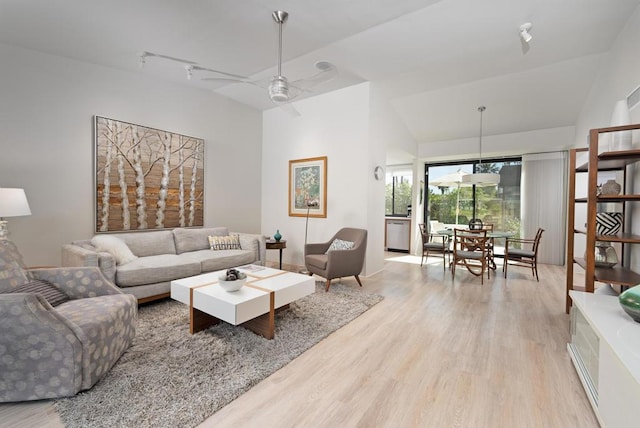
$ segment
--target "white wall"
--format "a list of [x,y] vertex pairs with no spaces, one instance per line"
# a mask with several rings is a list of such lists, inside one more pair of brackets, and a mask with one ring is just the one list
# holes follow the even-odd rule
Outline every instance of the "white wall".
[[[362,84],[293,103],[302,116],[294,117],[279,108],[268,110],[263,113],[263,132],[262,229],[265,234],[272,236],[278,229],[287,241],[287,247],[283,255],[283,262],[303,266],[303,255],[305,228],[305,217],[288,217],[289,160],[327,156],[327,218],[309,218],[308,242],[324,242],[331,238],[336,231],[343,227],[367,228],[367,187],[369,160],[367,152],[369,107],[369,84]],[[269,252],[268,259],[277,260],[277,252]]]
[[[295,108],[301,112],[301,117],[292,117],[280,109],[274,109],[263,112],[263,180],[262,231],[272,236],[278,229],[287,241],[287,248],[284,253],[284,262],[302,266],[305,228],[305,217],[288,217],[288,160],[322,156],[328,156],[327,219],[313,218],[309,220],[308,242],[325,242],[339,229],[348,226],[368,229],[368,244],[364,275],[369,276],[383,268],[384,233],[384,181],[376,181],[372,173],[376,165],[384,166],[387,146],[390,141],[406,143],[408,134],[386,102],[381,99],[369,82],[354,86],[294,103]],[[278,255],[274,251],[267,259],[276,260]]]
[[19,245],[28,265],[60,265],[60,246],[75,239],[84,239],[92,236],[94,231],[93,118],[95,114],[205,139],[205,226],[227,226],[234,230],[260,233],[261,199],[261,112],[215,94],[153,79],[140,73],[129,73],[0,44],[0,187],[24,187],[32,210],[33,216],[8,218],[11,238]]
[[[572,147],[575,137],[575,128],[572,126],[536,130],[525,132],[496,135],[483,135],[482,142],[483,149],[482,154],[483,159],[495,156],[513,156],[531,153],[541,153],[565,150]],[[476,160],[479,156],[479,137],[428,143],[422,143],[418,145],[418,155],[421,160],[430,162],[446,160]]]
[[[370,88],[370,137],[369,152],[370,156],[369,177],[373,177],[373,171],[376,165],[385,166],[385,162],[390,153],[401,153],[415,159],[417,150],[417,145],[415,140],[399,117],[395,110],[377,84],[371,83]],[[368,206],[369,224],[369,234],[376,249],[384,248],[385,224],[384,220],[385,214],[385,195],[386,187],[384,179],[379,181],[369,179],[369,202]],[[373,266],[383,266],[384,251],[370,251],[367,256],[367,262]],[[420,209],[417,205],[417,194],[419,186],[413,185],[413,213]],[[415,214],[412,223],[412,231],[417,230]],[[418,182],[419,176],[413,168],[414,183]],[[416,243],[412,242],[411,247],[413,253],[416,248]]]

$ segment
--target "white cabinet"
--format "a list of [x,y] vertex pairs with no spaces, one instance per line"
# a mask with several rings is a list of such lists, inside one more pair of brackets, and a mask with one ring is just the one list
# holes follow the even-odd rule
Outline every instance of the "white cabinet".
[[633,321],[620,307],[617,296],[604,295],[574,291],[569,291],[573,304],[571,311],[571,341],[568,345],[569,354],[597,417],[602,427],[620,428],[640,426],[637,411],[640,407],[640,324]]

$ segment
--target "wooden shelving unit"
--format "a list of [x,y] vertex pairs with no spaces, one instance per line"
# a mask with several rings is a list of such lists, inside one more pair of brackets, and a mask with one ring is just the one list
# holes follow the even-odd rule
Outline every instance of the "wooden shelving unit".
[[[568,314],[572,302],[568,292],[577,289],[593,293],[595,289],[595,282],[601,282],[624,287],[640,284],[640,275],[622,264],[624,257],[619,254],[620,262],[615,268],[600,268],[595,266],[595,241],[603,241],[622,244],[623,253],[626,245],[640,244],[640,235],[634,235],[625,230],[616,235],[596,235],[596,223],[597,203],[617,203],[621,205],[622,212],[625,213],[628,203],[640,202],[640,194],[625,194],[627,166],[640,162],[640,150],[609,151],[598,153],[598,144],[602,134],[620,131],[631,131],[640,129],[640,124],[592,129],[589,134],[589,148],[570,149],[569,178],[568,231],[567,244],[566,310]],[[621,171],[623,175],[622,190],[621,195],[597,195],[598,175],[602,171]],[[587,174],[587,198],[576,198],[576,178],[577,174]],[[586,228],[576,228],[576,204],[587,204],[587,217]],[[586,235],[585,258],[579,258],[574,254],[575,238],[577,234]],[[574,264],[581,266],[585,272],[583,285],[574,284]],[[578,155],[588,151],[588,163],[576,165]]]

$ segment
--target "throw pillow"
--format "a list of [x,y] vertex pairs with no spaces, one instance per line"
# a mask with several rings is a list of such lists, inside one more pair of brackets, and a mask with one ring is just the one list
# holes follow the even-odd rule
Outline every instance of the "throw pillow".
[[240,241],[238,233],[233,235],[223,236],[210,236],[208,237],[211,250],[222,250],[237,249],[241,249]]
[[336,238],[331,244],[329,248],[325,253],[327,255],[329,251],[342,250],[348,250],[353,248],[354,246],[354,242],[342,240]]
[[117,265],[122,265],[136,260],[138,257],[134,255],[124,241],[114,236],[106,235],[96,235],[91,240],[91,244],[99,251],[109,252],[115,259]]
[[54,307],[70,300],[70,298],[53,284],[44,280],[33,280],[17,287],[11,292],[18,293],[36,293],[42,295],[50,305]]
[[20,265],[15,260],[2,266],[0,270],[0,293],[10,292],[17,287],[29,281],[26,276],[24,271]]

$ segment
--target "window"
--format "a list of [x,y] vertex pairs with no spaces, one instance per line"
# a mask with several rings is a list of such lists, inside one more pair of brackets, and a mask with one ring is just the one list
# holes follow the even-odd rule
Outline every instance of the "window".
[[[482,165],[475,161],[451,163],[425,164],[425,182],[429,183],[425,190],[425,224],[432,220],[436,220],[450,227],[456,225],[467,226],[471,219],[478,218],[484,222],[493,224],[495,230],[510,231],[520,234],[520,192],[521,158],[483,160]],[[467,184],[456,177],[473,172],[494,173],[500,174],[500,183],[496,186],[481,187]]]
[[385,215],[405,216],[409,216],[411,204],[413,175],[411,165],[406,165],[402,166],[397,166],[387,167],[386,180]]

